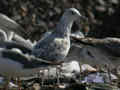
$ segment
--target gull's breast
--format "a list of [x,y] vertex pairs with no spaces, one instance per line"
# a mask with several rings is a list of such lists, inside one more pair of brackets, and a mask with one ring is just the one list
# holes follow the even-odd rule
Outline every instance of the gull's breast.
[[56,38],[54,42],[56,43],[54,43],[56,47],[56,51],[55,49],[56,53],[57,53],[62,56],[63,56],[63,58],[67,55],[70,48],[70,40],[62,38]]

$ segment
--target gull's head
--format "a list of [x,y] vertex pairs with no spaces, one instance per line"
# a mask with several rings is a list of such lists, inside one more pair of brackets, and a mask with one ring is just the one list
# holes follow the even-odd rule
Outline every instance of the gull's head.
[[63,15],[63,17],[64,17],[70,20],[74,20],[73,21],[78,19],[82,17],[82,16],[78,10],[74,8],[70,8],[68,9],[67,9]]

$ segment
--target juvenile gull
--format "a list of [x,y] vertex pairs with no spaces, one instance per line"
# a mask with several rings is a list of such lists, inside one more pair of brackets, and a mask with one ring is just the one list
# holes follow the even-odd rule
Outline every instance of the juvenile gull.
[[60,21],[57,26],[55,31],[54,31],[50,34],[41,40],[33,47],[32,54],[33,54],[37,57],[42,58],[46,60],[49,60],[55,62],[59,62],[59,61],[64,59],[68,53],[68,52],[70,48],[70,37],[71,29],[73,22],[79,18],[82,18],[83,16],[82,17],[78,10],[74,8],[69,8],[71,9],[67,9],[60,20]]
[[17,23],[13,20],[11,19],[7,16],[1,13],[0,14],[0,29],[4,30],[5,31],[12,31],[22,36],[25,35],[27,35],[24,29]]

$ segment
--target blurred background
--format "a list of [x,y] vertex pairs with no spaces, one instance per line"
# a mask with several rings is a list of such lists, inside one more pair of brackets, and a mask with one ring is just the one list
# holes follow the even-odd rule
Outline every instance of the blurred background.
[[99,38],[110,37],[120,37],[120,1],[118,0],[0,0],[0,13],[3,13],[11,18],[21,25],[26,31],[28,35],[23,37],[28,38],[29,38],[32,40],[38,40],[40,39],[42,34],[49,30],[54,30],[54,28],[59,21],[59,20],[65,9],[73,7],[77,8],[81,13],[83,15],[89,18],[87,22],[78,23],[74,23],[73,27],[72,28],[72,32],[76,31],[77,30],[81,30],[82,32],[87,31],[89,31],[87,36]]

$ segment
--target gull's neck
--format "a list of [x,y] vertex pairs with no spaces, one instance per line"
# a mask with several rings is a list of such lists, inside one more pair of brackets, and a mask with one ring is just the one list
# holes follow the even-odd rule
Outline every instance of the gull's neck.
[[73,20],[68,17],[64,16],[63,16],[58,24],[56,28],[56,31],[55,31],[57,35],[58,35],[62,37],[69,37],[71,32],[71,28],[73,23]]

